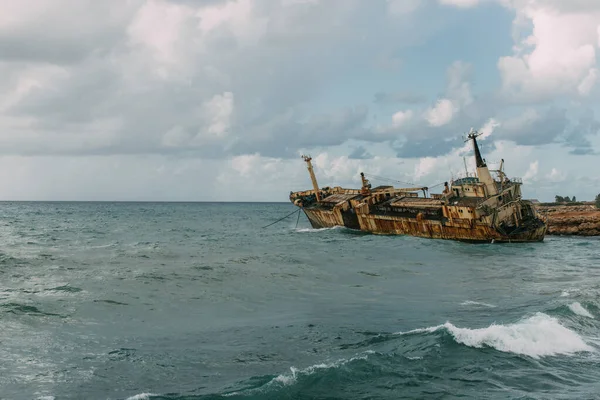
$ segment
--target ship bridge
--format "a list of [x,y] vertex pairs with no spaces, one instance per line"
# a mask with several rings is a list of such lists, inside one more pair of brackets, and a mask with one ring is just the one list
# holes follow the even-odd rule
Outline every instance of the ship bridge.
[[468,185],[479,184],[480,182],[478,177],[474,177],[468,176],[470,177],[464,177],[453,181],[452,184],[453,185],[459,186],[464,185]]

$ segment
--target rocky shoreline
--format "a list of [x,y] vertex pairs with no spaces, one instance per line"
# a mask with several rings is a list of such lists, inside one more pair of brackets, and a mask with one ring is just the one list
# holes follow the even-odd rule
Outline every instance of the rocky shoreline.
[[600,236],[600,210],[592,203],[582,205],[538,205],[536,207],[540,213],[548,219],[548,235],[590,236]]

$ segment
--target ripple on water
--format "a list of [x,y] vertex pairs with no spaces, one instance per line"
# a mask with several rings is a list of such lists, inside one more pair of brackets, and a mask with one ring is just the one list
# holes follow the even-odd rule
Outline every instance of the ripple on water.
[[20,315],[47,316],[54,316],[63,317],[62,315],[54,313],[46,312],[42,311],[36,307],[31,305],[16,303],[7,303],[5,304],[0,304],[0,308],[4,309],[5,312],[8,313]]

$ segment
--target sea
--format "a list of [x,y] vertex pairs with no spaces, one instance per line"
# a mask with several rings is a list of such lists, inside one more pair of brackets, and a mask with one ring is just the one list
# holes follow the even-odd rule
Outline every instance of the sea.
[[200,203],[0,202],[0,398],[48,400],[77,399],[170,400],[247,399],[600,399],[600,255],[598,238],[548,237],[540,244],[473,244],[399,236],[378,236],[340,228],[313,230],[304,215],[293,214],[270,226],[265,226],[295,211],[289,203]]

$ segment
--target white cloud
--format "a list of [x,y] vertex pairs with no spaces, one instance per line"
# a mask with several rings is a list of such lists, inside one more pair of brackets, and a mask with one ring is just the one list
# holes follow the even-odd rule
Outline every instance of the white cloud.
[[457,7],[462,8],[467,8],[475,6],[479,4],[479,0],[439,0],[439,3],[443,5],[448,5]]
[[514,55],[501,57],[497,63],[502,78],[504,91],[507,96],[516,96],[524,100],[546,99],[559,94],[577,95],[589,93],[595,83],[596,54],[595,49],[598,36],[598,29],[600,18],[600,10],[578,10],[573,6],[574,10],[564,11],[556,1],[550,0],[543,1],[529,0],[503,0],[504,4],[515,9],[517,16],[514,23],[518,38],[518,31],[529,24],[533,26],[532,34],[517,41]]
[[595,85],[597,81],[599,72],[597,68],[594,68],[589,70],[588,74],[580,83],[577,88],[578,92],[583,96],[588,95]]
[[[203,32],[209,32],[219,28],[226,24],[230,30],[234,33],[237,40],[243,44],[254,44],[264,35],[267,25],[267,19],[254,14],[254,10],[258,2],[251,0],[239,0],[232,2],[230,1],[219,4],[206,6],[201,7],[196,14],[200,21],[199,26]],[[314,1],[310,2],[303,1],[306,3],[315,3]]]
[[446,125],[452,121],[454,117],[459,111],[473,102],[469,80],[472,68],[470,64],[459,61],[455,61],[449,67],[447,71],[447,78],[446,97],[438,100],[435,106],[429,108],[425,113],[424,117],[431,127],[438,127]]
[[431,157],[424,157],[420,158],[418,163],[415,167],[414,172],[414,181],[418,181],[425,177],[429,176],[431,173],[435,171],[438,165],[439,159]]
[[484,139],[490,136],[494,131],[497,127],[501,126],[501,125],[496,119],[492,118],[490,118],[479,131],[481,134],[480,139]]
[[233,111],[234,113],[234,95],[230,92],[226,92],[220,95],[216,95],[204,105],[204,111],[207,117],[210,121],[207,131],[210,134],[217,137],[222,137],[227,135],[231,126]]
[[536,179],[539,171],[539,164],[538,159],[530,164],[528,169],[523,176],[523,180],[524,180],[526,184],[528,182]]
[[457,111],[457,106],[456,108],[451,99],[439,99],[435,106],[427,110],[425,114],[425,118],[431,126],[435,127],[439,127],[447,124],[452,121],[454,116]]
[[566,180],[567,175],[556,168],[552,168],[551,172],[546,175],[546,178],[552,182],[562,182]]
[[405,111],[399,111],[392,115],[392,122],[394,127],[399,127],[405,124],[412,119],[413,115],[413,111],[409,110]]

